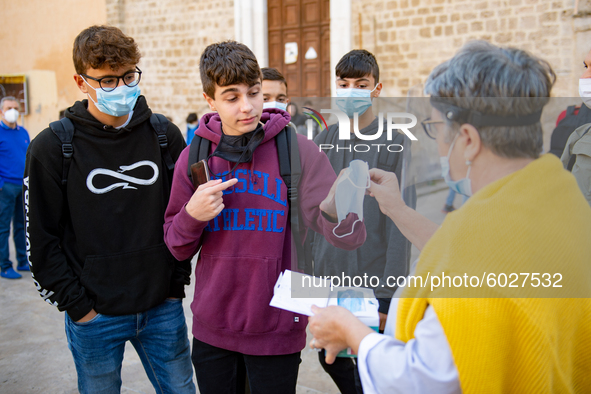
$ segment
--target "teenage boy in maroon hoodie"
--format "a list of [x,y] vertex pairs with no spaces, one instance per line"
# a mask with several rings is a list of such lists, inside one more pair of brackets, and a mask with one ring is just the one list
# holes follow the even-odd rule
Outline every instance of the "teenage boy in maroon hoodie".
[[[196,270],[195,298],[192,304],[194,336],[192,358],[201,394],[233,393],[240,384],[236,379],[241,361],[245,364],[252,393],[295,393],[301,351],[305,345],[307,317],[269,306],[275,282],[282,271],[293,268],[292,261],[297,262],[288,219],[287,191],[280,174],[275,136],[291,121],[288,112],[270,108],[263,112],[262,74],[254,54],[244,44],[228,41],[207,46],[200,59],[200,72],[205,98],[213,112],[203,116],[196,134],[212,142],[208,162],[211,173],[228,180],[215,179],[195,189],[187,173],[189,148],[182,152],[176,165],[171,196],[165,216],[165,241],[174,256],[183,259],[190,258],[201,248]],[[325,235],[336,246],[351,250],[360,246],[365,240],[365,227],[358,226],[353,234],[339,238],[333,234],[337,219],[334,197],[336,176],[327,158],[312,141],[298,135],[302,174],[298,189],[300,212],[305,226]],[[336,231],[337,236],[350,233],[357,216],[350,213]]]

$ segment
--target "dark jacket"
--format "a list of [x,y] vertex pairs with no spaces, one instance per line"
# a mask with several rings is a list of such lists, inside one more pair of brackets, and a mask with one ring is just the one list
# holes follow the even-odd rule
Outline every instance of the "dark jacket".
[[[372,287],[380,302],[380,312],[387,313],[390,299],[396,287],[394,280],[399,276],[408,276],[411,244],[401,233],[392,220],[382,213],[376,199],[366,195],[363,204],[364,219],[367,233],[367,240],[361,247],[353,251],[348,251],[334,247],[321,234],[313,233],[312,244],[312,255],[314,262],[314,275],[319,276],[362,276],[367,273],[367,286]],[[380,138],[369,142],[361,140],[353,134],[350,140],[338,140],[339,129],[338,123],[326,129],[316,137],[315,142],[324,141],[328,144],[332,144],[335,148],[324,151],[336,173],[347,167],[352,160],[359,159],[367,162],[370,169],[378,167],[378,153],[375,145],[381,144],[380,153],[395,157],[390,168],[381,168],[395,173],[400,183],[403,164],[403,152],[397,153],[398,147],[392,147],[392,152],[387,151],[387,146],[394,144],[403,145],[406,150],[410,151],[410,141],[402,134],[395,133],[392,141],[387,141],[386,124],[384,124],[384,132]],[[378,117],[371,124],[359,132],[362,134],[375,134],[378,128]],[[369,151],[364,152],[365,148],[356,152],[354,148],[356,144],[374,144]],[[406,201],[409,206],[414,207],[416,202],[414,191]],[[380,279],[369,283],[372,276]],[[387,284],[389,276],[394,278]],[[340,147],[337,152],[336,146]]]
[[[94,308],[98,313],[116,315],[136,313],[152,308],[170,297],[184,297],[184,285],[189,283],[190,262],[180,262],[174,259],[164,244],[162,227],[165,209],[169,199],[172,177],[164,162],[156,134],[149,120],[151,113],[144,97],[140,95],[129,124],[119,129],[104,125],[95,119],[87,110],[88,101],[76,102],[65,114],[74,123],[73,156],[68,175],[66,190],[61,186],[63,161],[60,141],[48,127],[32,141],[27,154],[24,183],[27,244],[27,251],[35,284],[44,299],[62,311],[66,311],[74,321],[79,320]],[[170,122],[167,133],[169,153],[175,161],[186,145],[178,128]]]

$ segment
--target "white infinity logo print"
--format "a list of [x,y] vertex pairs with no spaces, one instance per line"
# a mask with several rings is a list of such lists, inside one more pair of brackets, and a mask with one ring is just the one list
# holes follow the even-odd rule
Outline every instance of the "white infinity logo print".
[[[103,194],[113,190],[119,187],[123,187],[123,189],[138,189],[135,187],[128,184],[133,183],[139,185],[151,185],[158,179],[159,171],[157,165],[150,161],[140,161],[136,163],[128,166],[120,166],[117,172],[110,170],[101,168],[91,171],[88,176],[86,184],[90,191],[96,194]],[[146,180],[133,177],[123,174],[123,172],[132,170],[143,166],[149,166],[154,170],[154,174],[151,178]],[[106,175],[124,181],[124,182],[115,183],[104,188],[99,189],[93,186],[93,178],[98,175]]]

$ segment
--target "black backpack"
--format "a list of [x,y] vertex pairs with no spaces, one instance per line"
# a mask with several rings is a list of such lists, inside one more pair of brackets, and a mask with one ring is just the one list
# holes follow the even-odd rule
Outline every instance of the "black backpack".
[[[298,262],[298,269],[306,273],[312,273],[312,268],[311,257],[308,250],[304,249],[302,240],[300,238],[300,221],[298,197],[298,188],[301,176],[301,165],[296,131],[295,127],[288,125],[275,136],[276,142],[281,176],[287,188],[287,195],[289,204],[288,219],[290,223],[291,231],[296,247]],[[188,160],[188,167],[187,172],[190,180],[191,178],[191,165],[208,157],[211,144],[211,141],[195,135],[191,141]]]
[[[69,119],[64,117],[58,121],[51,122],[49,126],[53,133],[60,139],[62,146],[63,163],[62,186],[65,187],[67,183],[67,179],[72,157],[74,152],[72,142],[75,130],[73,122]],[[168,149],[168,142],[166,134],[168,126],[168,119],[163,115],[153,113],[150,117],[150,122],[156,133],[161,150],[162,156],[166,164],[168,170],[172,173],[175,164]]]

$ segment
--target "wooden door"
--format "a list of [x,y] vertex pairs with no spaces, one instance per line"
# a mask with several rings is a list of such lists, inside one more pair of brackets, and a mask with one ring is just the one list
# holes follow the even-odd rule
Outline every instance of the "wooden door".
[[[268,0],[268,18],[269,66],[278,69],[286,78],[288,85],[288,96],[293,97],[330,97],[330,85],[333,73],[330,69],[330,0]],[[290,50],[297,46],[297,57],[291,56],[286,56],[286,43]]]

